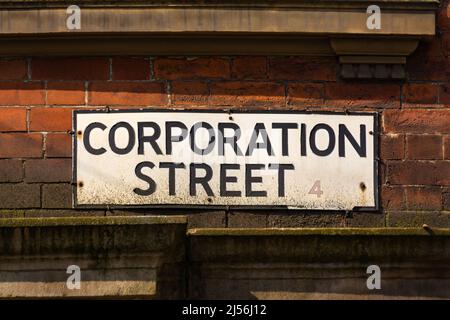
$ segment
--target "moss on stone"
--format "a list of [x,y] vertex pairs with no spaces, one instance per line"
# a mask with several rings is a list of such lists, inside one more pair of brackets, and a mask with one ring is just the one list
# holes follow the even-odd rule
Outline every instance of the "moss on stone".
[[309,235],[330,236],[427,236],[431,235],[438,236],[450,236],[450,228],[434,228],[428,231],[422,228],[206,228],[202,229],[192,229],[188,230],[188,235],[191,236],[305,236]]
[[185,216],[124,216],[106,217],[102,216],[100,217],[56,217],[34,218],[6,218],[0,219],[0,228],[5,227],[29,227],[64,226],[91,225],[128,225],[151,224],[186,224],[187,220]]

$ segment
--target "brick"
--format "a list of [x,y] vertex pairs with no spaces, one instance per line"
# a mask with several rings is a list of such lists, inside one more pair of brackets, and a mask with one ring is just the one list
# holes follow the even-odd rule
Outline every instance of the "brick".
[[440,210],[442,206],[442,197],[441,188],[437,187],[406,187],[407,210]]
[[318,227],[345,227],[345,214],[336,212],[315,212],[293,211],[291,210],[287,212],[280,211],[272,212],[267,215],[267,227],[272,228],[286,228],[295,227],[299,228]]
[[179,80],[192,79],[230,79],[230,64],[229,60],[220,58],[203,58],[185,59],[163,58],[159,58],[154,61],[154,72],[157,79]]
[[42,208],[55,208],[53,209],[72,208],[72,186],[69,184],[50,184],[46,185],[43,185],[42,190]]
[[12,160],[0,160],[0,182],[19,182],[23,180],[23,165],[21,160],[17,160],[16,159]]
[[407,159],[430,160],[438,160],[443,158],[442,136],[438,135],[407,135]]
[[105,80],[109,79],[109,58],[83,58],[75,57],[73,58],[34,58],[31,63],[32,73],[32,79],[55,80]]
[[422,110],[416,109],[414,110],[385,110],[383,113],[383,123],[385,132],[398,133],[416,133],[420,134],[427,133],[450,133],[450,110]]
[[35,160],[27,160],[25,163],[25,182],[71,182],[71,159],[37,159]]
[[205,212],[201,212],[190,213],[188,216],[188,228],[222,228],[226,227],[226,215],[225,211],[212,211],[214,212],[209,211]]
[[211,84],[211,88],[210,105],[237,106],[274,106],[283,107],[285,104],[285,100],[284,85],[276,83],[264,82],[220,82]]
[[441,7],[438,13],[437,18],[437,25],[440,30],[450,30],[450,8],[449,4],[447,0],[443,0],[445,1],[441,1]]
[[0,60],[0,80],[22,80],[27,79],[28,75],[28,65],[26,59],[10,59],[6,60]]
[[381,159],[397,159],[399,160],[404,158],[405,150],[404,135],[382,135],[380,139],[380,151]]
[[26,112],[27,112],[25,108],[0,108],[0,131],[27,131],[26,120]]
[[348,108],[362,107],[381,108],[395,108],[400,106],[400,86],[393,84],[368,84],[346,83],[329,83],[325,85],[325,103],[326,105],[343,107]]
[[141,83],[137,82],[97,82],[95,83],[91,83],[88,90],[88,104],[93,105],[117,105],[132,106],[167,105],[168,99],[164,83],[150,82]]
[[204,106],[208,104],[209,89],[207,82],[173,82],[171,87],[172,89],[172,101],[174,105],[200,106]]
[[439,102],[442,104],[450,104],[450,86],[448,85],[441,85],[440,88],[439,98]]
[[0,82],[0,105],[25,105],[23,106],[32,105],[45,105],[45,92],[43,83],[37,82]]
[[443,137],[444,151],[444,159],[449,160],[450,160],[450,135],[447,135]]
[[427,103],[432,104],[437,103],[439,92],[439,86],[434,84],[407,84],[403,86],[403,102],[408,103]]
[[49,133],[46,137],[46,143],[45,152],[47,157],[72,157],[72,137],[70,134],[58,133]]
[[85,82],[49,82],[47,88],[47,105],[85,105]]
[[40,208],[40,185],[20,184],[0,184],[0,208],[5,209],[32,208]]
[[426,224],[431,227],[437,227],[441,228],[450,227],[450,214],[443,212],[413,212],[409,211],[407,212],[393,212],[388,214],[386,219],[387,223],[387,227],[415,227],[422,228],[423,224]]
[[25,133],[14,133],[8,134],[4,133],[0,135],[0,158],[40,158],[42,155],[42,135],[37,133],[33,133],[29,134]]
[[381,198],[382,208],[385,210],[404,210],[406,207],[405,197],[405,193],[403,187],[391,187],[383,186],[382,189],[381,194]]
[[269,79],[276,80],[319,81],[335,81],[337,72],[337,62],[335,58],[321,57],[317,58],[309,57],[274,57],[269,60]]
[[247,228],[255,228],[259,227],[263,228],[267,227],[267,213],[241,212],[230,212],[228,215],[228,227],[233,228],[240,228],[238,227]]
[[238,57],[233,60],[232,65],[232,77],[235,79],[267,79],[267,57],[255,57],[249,56],[251,57]]
[[149,59],[144,58],[126,57],[114,57],[112,60],[112,80],[150,80],[150,63]]
[[388,163],[388,180],[390,184],[395,185],[439,185],[445,186],[450,185],[450,161],[417,161],[407,160],[409,161],[397,162],[392,162]]
[[378,212],[351,212],[345,219],[346,227],[385,227],[385,214]]
[[408,58],[406,70],[408,79],[412,81],[447,81],[450,70],[450,62],[449,57],[444,56],[441,40],[437,36],[430,42],[421,42],[415,53]]
[[450,189],[444,191],[442,197],[443,195],[443,210],[450,211]]
[[72,109],[68,108],[32,108],[30,112],[30,131],[67,131],[71,130],[72,126]]
[[288,105],[293,106],[318,106],[324,104],[324,97],[323,99],[324,92],[324,88],[322,84],[305,84],[302,83],[298,84],[288,84]]

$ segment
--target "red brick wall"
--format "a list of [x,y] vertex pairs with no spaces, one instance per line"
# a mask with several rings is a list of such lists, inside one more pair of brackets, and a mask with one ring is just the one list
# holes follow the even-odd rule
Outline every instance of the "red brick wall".
[[[210,108],[248,108],[294,110],[377,110],[380,114],[381,165],[380,169],[382,213],[304,212],[239,212],[205,211],[192,214],[190,224],[196,226],[420,226],[425,223],[435,226],[450,227],[450,19],[447,14],[447,0],[438,17],[438,34],[431,42],[422,43],[407,63],[407,81],[344,81],[338,78],[337,58],[330,57],[134,57],[3,58],[0,63],[0,216],[78,215],[82,214],[129,214],[126,212],[86,212],[71,210],[71,111],[75,108],[105,107]],[[156,212],[149,210],[128,213],[130,214]]]

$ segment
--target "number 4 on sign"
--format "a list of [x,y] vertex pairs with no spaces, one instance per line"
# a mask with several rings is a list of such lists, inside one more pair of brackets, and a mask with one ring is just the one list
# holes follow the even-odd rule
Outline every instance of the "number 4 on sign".
[[318,198],[320,198],[323,193],[323,191],[321,189],[321,184],[320,180],[316,180],[313,185],[310,191],[309,190],[309,194],[317,195]]

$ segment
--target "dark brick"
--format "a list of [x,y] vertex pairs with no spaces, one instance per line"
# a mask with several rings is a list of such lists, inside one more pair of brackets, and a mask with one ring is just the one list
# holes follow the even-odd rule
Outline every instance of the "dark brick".
[[35,160],[29,160],[25,162],[25,181],[30,182],[71,182],[71,159],[37,159]]
[[0,160],[0,182],[19,182],[23,180],[23,165],[21,160]]
[[39,208],[41,203],[40,200],[40,185],[24,184],[0,184],[0,208],[5,209],[28,208]]
[[42,208],[72,208],[72,186],[69,184],[50,184],[42,186]]
[[326,212],[326,211],[318,213],[314,212],[300,212],[291,211],[287,212],[272,212],[267,215],[267,227],[289,228],[290,227],[345,227],[345,217],[344,213],[332,212]]
[[233,228],[245,227],[248,228],[255,228],[259,227],[264,228],[267,226],[267,214],[263,212],[239,212],[230,212],[228,215],[228,227]]

